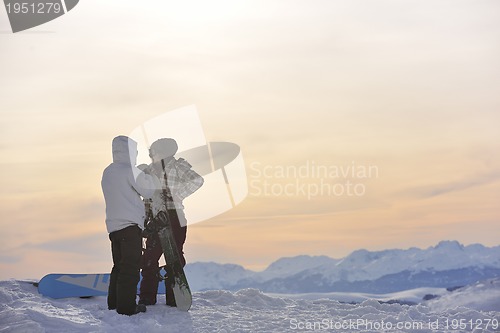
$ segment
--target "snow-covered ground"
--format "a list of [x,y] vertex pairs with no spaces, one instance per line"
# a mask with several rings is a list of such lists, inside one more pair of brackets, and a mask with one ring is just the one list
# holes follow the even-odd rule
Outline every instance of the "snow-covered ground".
[[[495,279],[471,286],[444,295],[438,299],[412,306],[397,304],[382,304],[374,299],[365,300],[357,304],[340,303],[335,300],[321,297],[326,295],[316,294],[317,299],[292,299],[285,296],[266,295],[255,289],[245,289],[237,292],[221,291],[211,291],[194,293],[192,310],[186,313],[164,306],[164,294],[160,298],[160,304],[148,308],[148,312],[129,317],[107,310],[105,296],[86,299],[73,298],[56,300],[40,296],[33,284],[14,280],[0,281],[0,332],[123,332],[287,332],[335,331],[340,332],[500,332],[500,279]],[[402,297],[415,297],[421,290],[398,294]]]
[[358,293],[352,292],[353,293],[341,292],[319,293],[282,294],[265,293],[268,295],[275,297],[291,299],[304,299],[308,300],[329,299],[338,301],[344,303],[360,303],[370,299],[382,302],[392,302],[397,301],[404,304],[420,303],[426,295],[444,296],[449,293],[446,288],[417,288],[417,289],[385,294]]

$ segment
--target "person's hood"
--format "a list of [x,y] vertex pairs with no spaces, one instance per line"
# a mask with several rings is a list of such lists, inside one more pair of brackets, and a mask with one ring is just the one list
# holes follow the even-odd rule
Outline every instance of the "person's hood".
[[116,136],[112,142],[112,146],[113,162],[124,163],[135,165],[137,156],[137,142],[125,136]]

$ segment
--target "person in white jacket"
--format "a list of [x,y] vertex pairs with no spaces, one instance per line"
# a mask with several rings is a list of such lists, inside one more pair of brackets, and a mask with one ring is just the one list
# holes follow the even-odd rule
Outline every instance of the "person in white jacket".
[[142,232],[144,228],[145,212],[144,204],[141,198],[151,198],[157,189],[161,187],[159,180],[154,176],[145,174],[135,167],[137,155],[137,142],[123,135],[113,138],[112,147],[113,162],[104,170],[101,183],[106,205],[106,225],[111,243],[113,263],[110,279],[108,294],[108,308],[122,314],[130,315],[146,311],[145,306],[136,304],[137,285],[140,279],[140,264],[142,252]]

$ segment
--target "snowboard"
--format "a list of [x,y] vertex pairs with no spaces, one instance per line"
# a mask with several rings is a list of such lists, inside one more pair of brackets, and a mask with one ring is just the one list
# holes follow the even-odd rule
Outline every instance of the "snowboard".
[[[165,284],[169,284],[171,290],[172,288],[176,306],[179,310],[188,311],[192,304],[192,295],[190,289],[181,261],[180,255],[172,231],[169,219],[167,213],[161,210],[156,216],[163,228],[158,231],[160,241],[165,259],[166,264],[164,268],[166,272],[166,277]],[[167,295],[168,300],[169,295]]]
[[[38,287],[38,292],[42,295],[56,299],[74,297],[81,297],[83,298],[97,296],[106,296],[108,293],[110,275],[109,273],[102,274],[49,274],[45,276],[37,283],[32,283]],[[159,283],[158,294],[165,294],[165,286]],[[138,288],[139,288],[140,282],[139,281]],[[137,292],[139,295],[139,290]]]

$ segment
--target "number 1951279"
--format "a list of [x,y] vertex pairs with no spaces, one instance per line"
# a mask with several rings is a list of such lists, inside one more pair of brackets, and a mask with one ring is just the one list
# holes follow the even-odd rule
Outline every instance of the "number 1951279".
[[7,3],[6,6],[7,11],[10,15],[11,13],[18,14],[46,14],[53,13],[57,14],[62,12],[63,9],[60,3],[45,2],[33,3],[13,2],[15,3]]
[[476,319],[468,319],[470,320],[462,319],[445,319],[445,326],[447,331],[448,329],[455,330],[468,330],[472,331],[481,330],[486,330],[490,329],[497,330],[500,328],[499,320],[495,318],[491,319],[487,318],[480,318]]

